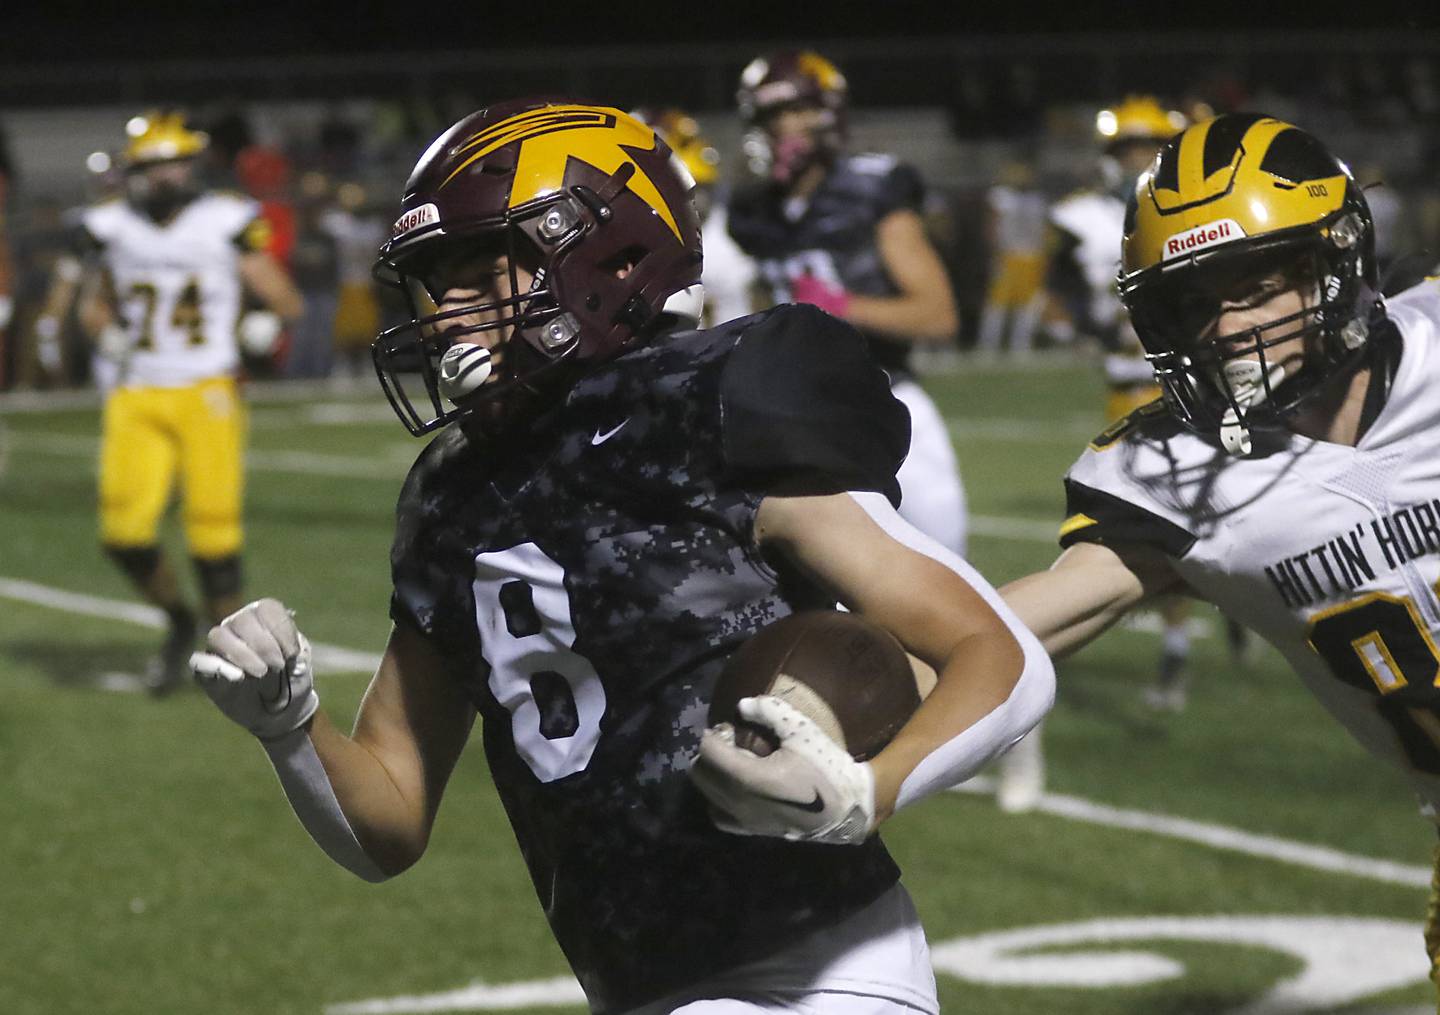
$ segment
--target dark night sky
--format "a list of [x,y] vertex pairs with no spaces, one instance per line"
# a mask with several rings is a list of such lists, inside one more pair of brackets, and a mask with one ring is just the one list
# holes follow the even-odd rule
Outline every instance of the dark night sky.
[[285,5],[197,2],[182,5],[45,3],[24,0],[0,18],[0,56],[11,68],[73,62],[110,63],[135,60],[213,58],[493,48],[538,50],[596,45],[725,42],[1020,33],[1091,32],[1117,29],[1274,31],[1375,29],[1440,32],[1440,12],[1422,0],[1396,7],[1395,16],[1383,17],[1383,9],[1368,4],[1366,20],[1321,11],[1331,5],[1289,3],[1240,6],[1240,20],[1217,20],[1215,4],[1113,4],[1110,13],[1095,15],[1092,4],[1069,4],[1059,11],[1045,10],[1052,4],[981,3],[958,0],[872,0],[868,3],[831,0],[708,3],[703,0],[622,3],[611,0],[585,3],[531,2],[393,0],[388,4],[348,4],[339,15],[310,0],[295,0]]

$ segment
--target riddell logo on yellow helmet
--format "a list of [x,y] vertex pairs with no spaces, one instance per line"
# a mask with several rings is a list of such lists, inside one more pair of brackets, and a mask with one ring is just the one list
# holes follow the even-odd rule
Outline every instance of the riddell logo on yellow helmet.
[[1163,260],[1169,260],[1202,249],[1245,237],[1246,233],[1235,220],[1227,218],[1204,224],[1185,231],[1169,238],[1165,242]]

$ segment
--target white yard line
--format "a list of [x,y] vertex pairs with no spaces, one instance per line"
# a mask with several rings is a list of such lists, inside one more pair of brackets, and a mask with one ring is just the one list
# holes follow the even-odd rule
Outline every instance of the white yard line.
[[[1117,808],[1081,798],[1044,793],[1036,809],[1040,813],[1108,827],[1149,833],[1322,871],[1339,873],[1411,887],[1428,887],[1431,873],[1428,868],[1366,857],[1322,847],[1158,813]],[[158,629],[165,625],[164,614],[151,606],[68,591],[22,580],[0,577],[0,597],[69,613],[120,621]],[[317,671],[373,673],[379,663],[379,655],[318,643],[313,645]],[[985,794],[993,793],[993,780],[980,776],[957,788],[958,793]]]
[[[386,444],[374,458],[318,452],[282,450],[259,451],[251,449],[247,454],[247,468],[252,471],[362,479],[399,481],[419,450],[418,444]],[[1056,545],[1059,522],[972,514],[969,520],[971,532],[982,537]],[[98,441],[91,437],[68,435],[26,433],[11,435],[12,451],[60,456],[93,458],[98,452]]]
[[[163,629],[166,624],[165,614],[157,608],[141,603],[111,599],[59,589],[23,580],[0,577],[0,599],[7,599],[75,614],[124,622],[155,629]],[[374,673],[380,662],[378,655],[312,641],[313,660],[317,673],[362,673],[368,676]]]
[[[1122,809],[1077,797],[1045,793],[1035,808],[1035,812],[1107,827],[1148,833],[1316,870],[1344,874],[1408,887],[1425,888],[1430,885],[1431,868],[1377,859],[1285,839],[1153,812]],[[955,792],[988,795],[994,792],[994,780],[989,777],[977,777],[955,788]]]
[[583,989],[572,975],[553,978],[491,985],[479,980],[459,989],[421,995],[408,995],[329,1005],[324,1009],[326,1015],[422,1015],[426,1013],[451,1013],[461,1011],[500,1010],[536,1007],[584,1006],[586,1001]]
[[[264,404],[332,401],[338,399],[364,399],[377,400],[383,396],[373,375],[357,378],[334,378],[322,381],[246,381],[242,389],[246,402],[252,404]],[[102,395],[92,387],[63,390],[0,392],[0,414],[27,414],[86,409],[98,409],[102,402]]]
[[[247,470],[302,475],[323,475],[343,478],[397,481],[403,478],[419,449],[409,445],[381,445],[375,458],[314,452],[283,450],[267,451],[249,450],[246,455]],[[62,457],[93,458],[98,454],[98,442],[95,438],[71,435],[24,433],[13,438],[13,446],[22,453],[40,453]]]

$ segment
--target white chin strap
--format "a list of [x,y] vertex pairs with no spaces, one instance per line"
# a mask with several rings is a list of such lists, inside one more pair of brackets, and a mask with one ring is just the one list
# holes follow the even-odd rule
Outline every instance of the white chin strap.
[[1226,409],[1221,421],[1220,438],[1226,451],[1232,455],[1245,456],[1251,454],[1252,444],[1249,429],[1240,418],[1237,409],[1248,411],[1264,402],[1272,390],[1281,383],[1285,375],[1285,368],[1279,364],[1272,366],[1267,373],[1257,360],[1239,359],[1225,362],[1221,368],[1221,375],[1235,403]]
[[441,359],[438,385],[441,395],[451,402],[455,403],[476,391],[489,377],[492,371],[491,355],[488,349],[474,343],[458,343],[447,349]]

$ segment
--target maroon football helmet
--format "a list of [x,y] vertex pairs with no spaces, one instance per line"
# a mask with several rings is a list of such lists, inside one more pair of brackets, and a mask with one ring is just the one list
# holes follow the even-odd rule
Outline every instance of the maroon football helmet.
[[[757,57],[743,70],[736,102],[748,130],[743,146],[752,171],[783,184],[791,182],[813,163],[831,158],[844,146],[849,91],[845,78],[831,61],[811,50],[785,50]],[[773,117],[784,109],[812,108],[821,112],[816,129],[807,137],[778,138],[770,128]]]
[[[618,109],[548,100],[519,100],[487,107],[457,122],[430,145],[409,177],[391,239],[381,248],[376,277],[404,292],[414,319],[380,334],[371,348],[381,384],[402,421],[413,435],[426,433],[489,404],[483,419],[503,418],[509,405],[527,401],[574,376],[583,366],[615,356],[642,339],[668,305],[699,299],[701,260],[699,224],[689,195],[694,181],[654,130]],[[510,268],[508,295],[477,296],[474,305],[440,307],[454,263],[504,255]],[[501,332],[494,366],[472,336],[480,332]],[[534,279],[522,292],[517,265]],[[419,386],[426,397],[420,408],[411,395]]]

